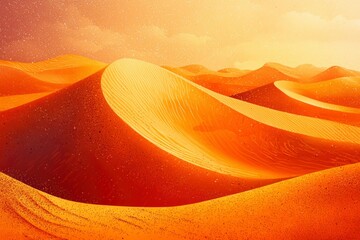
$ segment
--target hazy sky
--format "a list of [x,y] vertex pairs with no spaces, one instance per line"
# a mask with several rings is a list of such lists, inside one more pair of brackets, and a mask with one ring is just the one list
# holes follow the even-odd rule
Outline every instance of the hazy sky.
[[292,66],[305,63],[310,63],[320,66],[340,65],[349,68],[360,69],[360,1],[342,0],[315,1],[311,0],[294,1],[290,0],[179,0],[95,0],[91,1],[49,0],[2,0],[0,11],[0,58],[24,61],[36,61],[68,53],[78,54],[109,62],[124,57],[136,58],[162,65],[176,66],[197,63],[216,69],[225,67],[256,68],[267,62],[277,62]]

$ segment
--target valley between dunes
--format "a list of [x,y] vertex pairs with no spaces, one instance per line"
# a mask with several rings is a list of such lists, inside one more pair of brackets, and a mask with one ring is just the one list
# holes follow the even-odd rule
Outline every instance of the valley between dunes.
[[232,69],[213,71],[199,65],[192,65],[180,68],[164,67],[133,59],[123,59],[107,64],[74,55],[67,55],[36,63],[23,63],[0,61],[0,206],[0,238],[13,239],[98,239],[323,239],[331,238],[346,239],[359,237],[357,227],[360,222],[359,212],[360,103],[359,72],[335,66],[325,69],[306,64],[293,69],[273,62],[253,71]]

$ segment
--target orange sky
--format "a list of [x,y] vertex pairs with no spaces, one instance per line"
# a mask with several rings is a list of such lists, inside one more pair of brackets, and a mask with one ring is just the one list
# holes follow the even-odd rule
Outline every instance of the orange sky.
[[176,66],[197,63],[216,69],[225,67],[256,68],[267,62],[277,62],[293,66],[305,63],[310,63],[320,66],[340,65],[349,68],[360,69],[360,16],[358,12],[360,1],[343,0],[315,1],[305,0],[301,1],[279,0],[268,1],[262,0],[180,0],[159,0],[155,1],[141,0],[86,0],[79,3],[69,0],[52,1],[48,0],[35,0],[30,2],[6,0],[2,2],[0,25],[0,58],[25,61],[34,61],[67,53],[79,54],[109,62],[124,57],[136,58],[162,65]]

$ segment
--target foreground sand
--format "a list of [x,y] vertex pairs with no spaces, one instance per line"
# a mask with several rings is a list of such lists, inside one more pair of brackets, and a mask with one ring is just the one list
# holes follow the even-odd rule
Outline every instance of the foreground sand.
[[360,218],[358,214],[360,210],[359,196],[360,192],[360,164],[355,164],[323,171],[303,176],[246,192],[196,204],[167,208],[145,208],[115,207],[84,204],[63,200],[49,195],[29,187],[3,174],[0,174],[0,233],[3,239],[77,239],[131,239],[265,239],[356,239],[360,237],[358,229]]

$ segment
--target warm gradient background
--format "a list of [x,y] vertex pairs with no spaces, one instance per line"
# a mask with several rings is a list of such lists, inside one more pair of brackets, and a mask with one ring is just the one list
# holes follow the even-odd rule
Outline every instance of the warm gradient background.
[[36,61],[67,53],[74,53],[109,62],[124,57],[137,58],[157,64],[174,66],[199,63],[211,68],[235,67],[242,68],[256,68],[266,62],[277,62],[293,66],[305,63],[310,63],[320,66],[340,65],[349,68],[358,69],[360,64],[360,48],[357,47],[360,40],[360,17],[358,13],[360,2],[352,0],[336,1],[337,0],[303,1],[277,0],[270,1],[260,0],[194,0],[190,1],[160,0],[155,1],[141,0],[94,0],[79,1],[61,0],[57,1],[43,0],[26,1],[16,0],[2,0],[0,11],[0,58],[21,61]]

